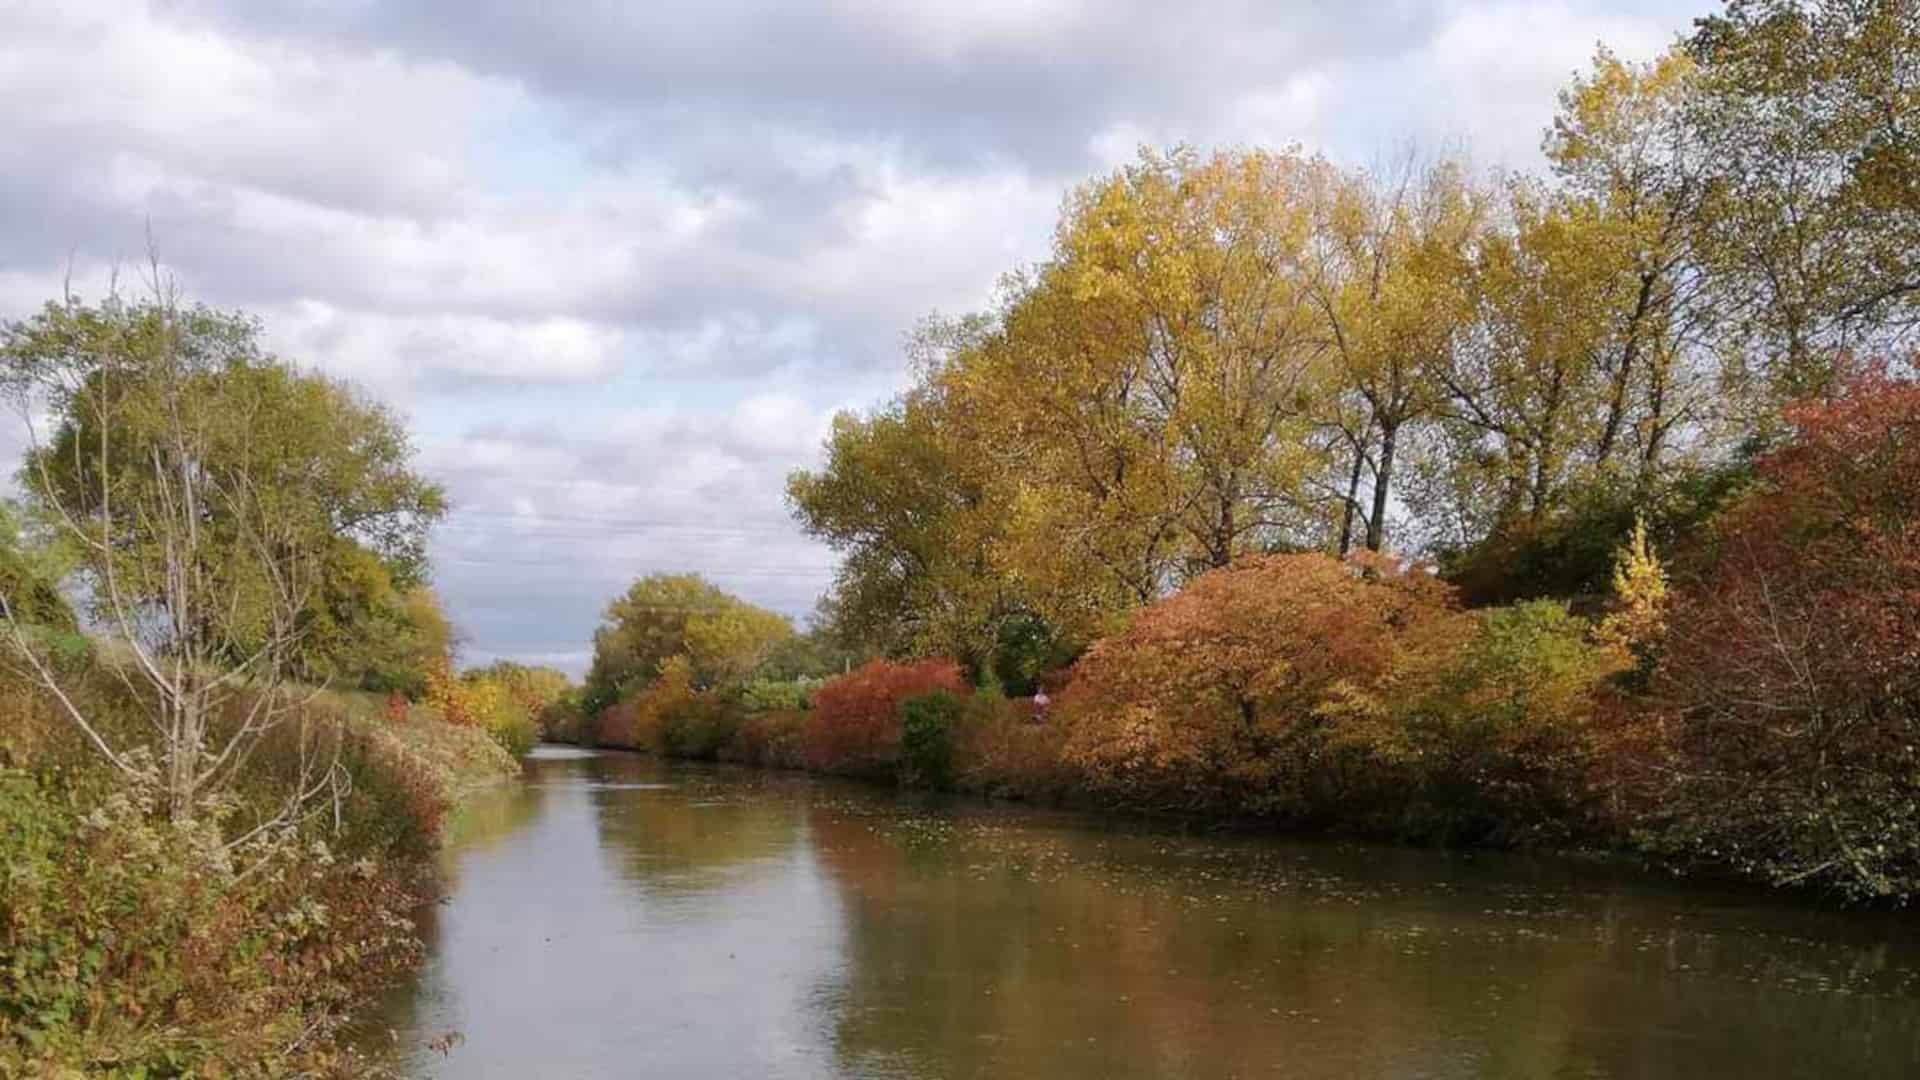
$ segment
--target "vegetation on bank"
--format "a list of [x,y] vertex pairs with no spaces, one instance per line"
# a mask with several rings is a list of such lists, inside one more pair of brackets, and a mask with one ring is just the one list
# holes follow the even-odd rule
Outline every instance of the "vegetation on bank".
[[[157,1075],[368,1075],[379,1066],[348,1050],[337,1038],[373,993],[409,971],[421,956],[411,911],[433,891],[428,862],[447,816],[469,792],[518,774],[518,764],[487,734],[416,709],[396,723],[377,695],[324,694],[257,750],[235,787],[190,820],[169,819],[164,783],[145,754],[131,780],[100,767],[94,752],[39,692],[15,679],[0,679],[0,1042],[0,1075]],[[103,730],[129,738],[148,725],[143,710],[111,671],[97,666],[69,684]],[[312,814],[252,836],[253,829],[280,816],[288,779],[317,748],[323,748],[343,782]]]
[[1154,152],[1071,193],[1047,260],[1010,275],[993,310],[921,328],[910,390],[877,411],[837,418],[819,468],[793,474],[788,495],[800,524],[844,555],[809,640],[876,661],[783,672],[830,681],[775,708],[750,640],[717,664],[712,640],[656,618],[660,610],[740,611],[705,584],[610,608],[596,644],[596,671],[626,671],[560,727],[585,741],[1124,806],[1258,817],[1287,825],[1445,842],[1609,845],[1857,898],[1902,901],[1920,892],[1920,602],[1920,397],[1910,339],[1920,320],[1920,154],[1907,79],[1920,46],[1912,5],[1735,0],[1668,54],[1640,65],[1604,52],[1565,91],[1545,145],[1550,174],[1483,179],[1458,160],[1355,171],[1298,151]]
[[532,742],[532,715],[568,688],[559,674],[507,665],[452,676],[452,632],[425,584],[424,539],[446,505],[437,487],[414,473],[403,425],[351,386],[300,372],[261,350],[257,324],[238,316],[178,305],[157,273],[151,300],[57,301],[32,318],[0,327],[0,380],[22,408],[50,415],[47,439],[30,447],[18,479],[26,497],[0,513],[0,1075],[364,1075],[375,1068],[338,1039],[367,997],[420,958],[410,913],[432,890],[427,872],[446,816],[470,791],[518,773],[515,754]]

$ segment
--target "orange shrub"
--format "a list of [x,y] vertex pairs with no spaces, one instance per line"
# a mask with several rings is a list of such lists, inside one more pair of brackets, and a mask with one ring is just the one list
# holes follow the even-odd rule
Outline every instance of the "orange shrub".
[[958,666],[948,659],[927,659],[907,664],[877,659],[842,677],[831,680],[815,692],[803,739],[803,758],[808,767],[825,771],[865,774],[891,773],[896,763],[900,736],[899,703],[905,699],[941,690],[963,695],[968,688]]
[[1064,761],[1065,727],[1038,713],[1031,698],[999,698],[977,694],[970,702],[956,734],[956,764],[960,789],[998,796],[1032,799],[1055,799],[1075,788],[1076,776]]
[[1380,559],[1368,565],[1341,562],[1323,554],[1256,556],[1198,577],[1182,593],[1140,611],[1125,632],[1097,643],[1081,661],[1059,704],[1060,721],[1069,727],[1065,764],[1084,773],[1088,786],[1113,798],[1161,808],[1297,814],[1307,809],[1310,785],[1322,782],[1315,759],[1325,713],[1353,694],[1369,692],[1392,671],[1398,651],[1413,641],[1444,639],[1459,618],[1450,590],[1422,569],[1401,570]]
[[659,677],[642,691],[630,695],[602,712],[597,721],[593,742],[598,746],[658,752],[665,750],[665,723],[674,711],[692,700],[695,692],[691,686],[691,667],[682,657],[674,657],[664,665]]

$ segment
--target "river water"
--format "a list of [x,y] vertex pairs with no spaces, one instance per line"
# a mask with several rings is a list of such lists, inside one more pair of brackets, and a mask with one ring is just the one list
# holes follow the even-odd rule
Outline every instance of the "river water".
[[[413,1075],[459,1077],[1678,1077],[1682,1078],[1920,1076],[1920,940],[1911,917],[1811,911],[1748,894],[1681,887],[1661,879],[1566,861],[1190,835],[1141,822],[921,797],[802,776],[673,764],[638,756],[541,748],[528,763],[527,779],[463,813],[446,855],[450,897],[423,918],[431,960],[384,1008]],[[457,1031],[448,1053],[428,1045]]]

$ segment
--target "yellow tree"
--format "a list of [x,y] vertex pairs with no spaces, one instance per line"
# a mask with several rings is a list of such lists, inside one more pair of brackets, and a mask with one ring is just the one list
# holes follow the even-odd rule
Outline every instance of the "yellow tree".
[[992,545],[1001,534],[1007,508],[990,502],[989,455],[972,437],[933,373],[941,369],[948,351],[969,347],[980,331],[976,320],[952,324],[929,322],[914,339],[921,383],[887,406],[864,416],[844,413],[835,418],[820,469],[795,471],[788,479],[787,500],[803,528],[839,551],[844,557],[832,591],[822,607],[827,627],[836,637],[894,655],[943,654],[975,661],[985,655],[995,616],[1012,603],[1006,583],[994,573]]
[[1071,196],[1048,263],[1010,280],[997,331],[953,357],[938,375],[1011,508],[1007,536],[998,546],[1002,569],[1048,596],[1075,582],[1130,605],[1149,601],[1193,569],[1225,565],[1240,553],[1269,546],[1308,523],[1302,479],[1316,462],[1308,440],[1313,403],[1325,382],[1324,345],[1304,278],[1314,225],[1312,193],[1324,163],[1291,154],[1224,153],[1206,157],[1181,150],[1167,155],[1144,153],[1136,165],[1079,189]]
[[1679,427],[1708,420],[1710,360],[1702,351],[1716,322],[1697,249],[1706,180],[1705,150],[1688,124],[1688,111],[1698,90],[1698,68],[1680,49],[1645,64],[1628,63],[1602,48],[1589,72],[1565,88],[1545,149],[1564,190],[1590,207],[1594,227],[1612,233],[1604,253],[1625,282],[1607,294],[1619,304],[1607,317],[1607,338],[1597,356],[1606,396],[1592,456],[1602,465],[1633,473],[1643,486],[1657,473]]
[[1444,364],[1459,329],[1471,314],[1471,264],[1474,242],[1484,226],[1488,198],[1471,183],[1459,163],[1447,161],[1423,167],[1409,158],[1393,174],[1323,174],[1310,292],[1331,348],[1337,385],[1326,401],[1342,453],[1343,486],[1335,492],[1341,519],[1337,549],[1344,555],[1353,545],[1356,519],[1365,526],[1365,546],[1378,552],[1385,543],[1387,514],[1404,430],[1432,412],[1441,396],[1434,370]]
[[1510,189],[1510,223],[1487,231],[1479,240],[1474,269],[1475,319],[1457,338],[1445,367],[1438,371],[1448,396],[1449,462],[1456,497],[1476,503],[1462,514],[1477,521],[1482,536],[1519,517],[1537,523],[1573,484],[1590,477],[1608,389],[1600,376],[1615,314],[1629,282],[1615,270],[1620,261],[1618,235],[1591,202],[1545,193],[1532,183],[1517,180]]

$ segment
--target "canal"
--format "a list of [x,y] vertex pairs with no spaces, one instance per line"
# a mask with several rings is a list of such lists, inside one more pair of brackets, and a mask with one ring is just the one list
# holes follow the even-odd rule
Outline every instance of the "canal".
[[1678,1078],[1920,1076],[1920,940],[1909,916],[1814,911],[1746,893],[1689,887],[1619,869],[1559,860],[1183,834],[1169,827],[1060,812],[931,799],[803,776],[681,765],[630,755],[541,748],[528,763],[527,779],[464,812],[445,855],[449,897],[423,916],[431,959],[384,1007],[412,1075],[456,1077],[1674,1077]]

